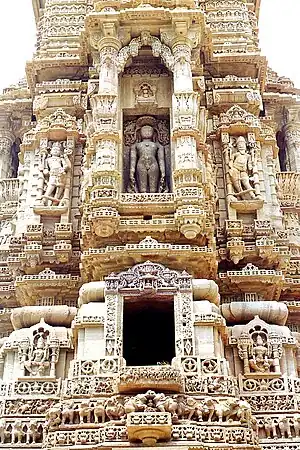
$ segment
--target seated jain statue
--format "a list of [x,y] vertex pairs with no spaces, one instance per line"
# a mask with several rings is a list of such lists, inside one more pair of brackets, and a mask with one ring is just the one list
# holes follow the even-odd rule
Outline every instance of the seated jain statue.
[[135,143],[131,145],[130,151],[129,174],[129,181],[128,192],[153,193],[158,193],[167,192],[166,176],[165,153],[164,147],[155,138],[155,130],[151,124],[145,124],[136,130],[136,139]]
[[49,368],[50,364],[50,360],[49,345],[47,341],[47,333],[40,331],[36,335],[33,341],[33,345],[29,349],[27,356],[27,360],[24,362],[24,366],[31,375],[36,376],[40,376],[45,375],[45,371]]

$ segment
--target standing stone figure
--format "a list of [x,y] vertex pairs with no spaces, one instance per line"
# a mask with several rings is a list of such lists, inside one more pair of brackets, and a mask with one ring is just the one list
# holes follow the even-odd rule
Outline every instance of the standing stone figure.
[[190,63],[185,56],[181,56],[175,63],[174,72],[174,90],[176,93],[179,92],[190,92],[193,90],[192,79],[192,74],[191,67]]
[[250,197],[252,199],[256,198],[254,190],[250,184],[250,180],[249,173],[253,170],[251,156],[247,152],[247,146],[245,138],[243,136],[239,136],[236,141],[236,145],[237,151],[231,155],[229,163],[229,174],[232,185],[236,192],[242,199],[246,199]]
[[71,167],[71,164],[68,155],[63,153],[62,148],[61,142],[53,142],[50,152],[46,157],[42,168],[43,172],[44,180],[46,186],[44,195],[42,196],[43,200],[43,203],[45,206],[58,205],[63,197],[66,185],[66,175],[68,171]]
[[166,192],[166,183],[165,162],[164,147],[158,142],[154,142],[154,128],[150,125],[143,125],[140,130],[141,142],[136,142],[131,146],[130,157],[130,180],[129,191],[133,192],[149,193]]
[[108,55],[103,57],[102,64],[100,65],[99,82],[99,94],[107,93],[116,95],[118,90],[118,74],[116,65],[113,59],[113,55]]

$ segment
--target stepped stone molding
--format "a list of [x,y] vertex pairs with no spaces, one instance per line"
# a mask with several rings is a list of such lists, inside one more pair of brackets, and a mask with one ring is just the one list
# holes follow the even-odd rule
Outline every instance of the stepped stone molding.
[[149,0],[146,4],[132,0],[33,0],[37,29],[36,52],[26,66],[26,78],[0,93],[0,448],[79,449],[154,447],[209,450],[299,450],[300,424],[300,222],[299,218],[300,118],[299,90],[289,79],[272,71],[258,47],[259,0]]

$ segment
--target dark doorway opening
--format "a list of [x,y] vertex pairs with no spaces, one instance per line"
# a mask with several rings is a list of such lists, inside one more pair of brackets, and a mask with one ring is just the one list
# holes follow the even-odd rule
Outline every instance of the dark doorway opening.
[[123,333],[123,355],[128,366],[139,366],[163,364],[165,363],[170,364],[172,359],[175,355],[175,338],[174,315],[174,304],[173,299],[154,300],[140,298],[134,299],[124,300]]

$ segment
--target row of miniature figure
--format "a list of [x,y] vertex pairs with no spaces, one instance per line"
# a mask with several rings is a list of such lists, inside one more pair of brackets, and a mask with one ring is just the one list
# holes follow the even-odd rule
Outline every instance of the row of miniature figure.
[[132,413],[147,412],[153,412],[170,413],[172,418],[173,423],[183,419],[209,422],[216,421],[221,422],[230,420],[230,419],[242,422],[252,423],[251,408],[248,402],[234,398],[220,399],[209,397],[196,401],[193,397],[182,394],[172,395],[167,395],[149,390],[145,393],[139,394],[133,397],[121,396],[113,396],[107,399],[89,400],[83,401],[80,405],[75,405],[73,400],[66,401],[50,408],[46,414],[46,427],[50,430],[59,426],[88,423],[102,423],[112,420],[117,420],[124,422],[128,414]]
[[16,444],[24,443],[29,444],[33,444],[42,442],[43,434],[43,427],[42,423],[34,419],[29,422],[24,422],[20,419],[15,420],[12,424],[7,422],[5,418],[0,418],[0,443],[3,444],[7,443]]
[[259,420],[257,425],[259,430],[260,427],[265,430],[265,434],[268,439],[285,438],[291,438],[295,437],[300,438],[300,415],[295,415],[292,417],[288,417],[282,416],[284,417],[279,416],[275,418],[270,416],[266,416]]

